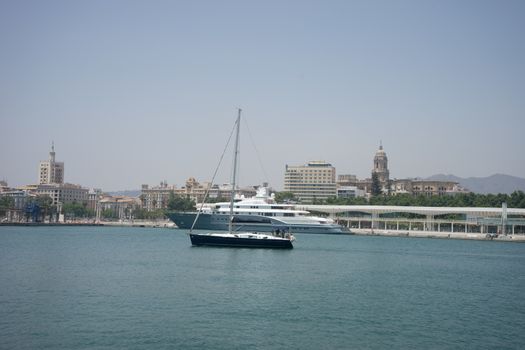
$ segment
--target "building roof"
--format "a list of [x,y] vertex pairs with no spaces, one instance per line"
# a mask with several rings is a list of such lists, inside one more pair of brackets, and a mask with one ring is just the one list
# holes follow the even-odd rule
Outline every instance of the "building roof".
[[[387,206],[365,205],[302,205],[298,204],[295,208],[310,211],[316,211],[329,214],[335,214],[347,212],[360,212],[370,214],[403,213],[410,213],[424,215],[464,214],[471,216],[481,216],[485,217],[492,216],[502,216],[502,208],[459,207],[427,207],[405,206]],[[507,208],[507,215],[525,215],[525,209],[517,208]]]

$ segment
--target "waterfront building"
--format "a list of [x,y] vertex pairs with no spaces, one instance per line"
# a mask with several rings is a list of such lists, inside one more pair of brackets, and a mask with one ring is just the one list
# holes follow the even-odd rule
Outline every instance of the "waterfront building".
[[69,203],[88,203],[88,194],[89,190],[79,185],[64,183],[63,184],[53,183],[54,184],[50,184],[30,185],[25,187],[29,188],[37,195],[43,196],[44,195],[51,197],[53,206],[54,205]]
[[342,174],[337,176],[337,198],[346,198],[365,197],[366,193],[365,189],[359,187],[360,180],[358,180],[356,175],[348,174]]
[[358,180],[356,175],[350,174],[341,174],[337,176],[337,185],[340,186],[356,186],[359,180]]
[[[195,178],[191,177],[186,181],[185,185],[175,191],[176,194],[182,197],[190,199],[198,203],[203,201],[207,191],[210,189],[209,198],[218,198],[222,196],[217,192],[218,185],[212,186],[211,182],[207,182],[199,183]],[[230,196],[228,193],[227,197],[229,200]],[[213,192],[211,187],[215,187]],[[230,192],[232,187],[229,187]]]
[[340,198],[348,198],[365,197],[366,194],[364,190],[360,190],[357,186],[338,186],[337,189],[337,197]]
[[468,192],[468,191],[461,187],[457,182],[449,181],[421,180],[423,179],[396,179],[392,181],[391,188],[393,194],[404,194],[433,196],[452,195]]
[[324,161],[310,161],[307,165],[293,166],[286,165],[284,180],[284,191],[293,193],[296,198],[302,202],[309,203],[319,200],[324,200],[337,195],[337,188],[335,179],[336,169],[331,164]]
[[8,197],[13,199],[13,205],[11,209],[18,210],[23,210],[31,199],[35,197],[35,195],[25,190],[17,189],[7,189],[9,190],[0,191],[0,197]]
[[103,195],[101,199],[98,202],[97,218],[101,213],[103,217],[105,213],[109,213],[111,217],[116,218],[120,220],[127,220],[132,219],[133,212],[136,208],[140,207],[141,203],[140,199],[138,198],[126,196],[117,196]]
[[367,178],[365,179],[361,179],[357,181],[356,187],[361,190],[363,191],[369,196],[371,192],[371,188],[372,182],[371,178]]
[[468,239],[474,236],[480,239],[490,238],[492,234],[512,235],[525,233],[525,208],[507,208],[506,202],[500,208],[480,207],[429,207],[407,206],[369,205],[312,205],[304,204],[296,205],[297,209],[324,213],[355,232],[362,232],[377,233],[417,237],[417,232],[432,232],[428,235],[423,235],[418,237],[461,238]]
[[64,162],[56,162],[55,159],[54,142],[52,146],[49,160],[45,161],[41,161],[39,167],[39,184],[64,184]]
[[[230,201],[232,184],[227,183],[221,184],[213,185],[210,190],[208,196],[211,199],[215,201]],[[257,191],[260,186],[246,186],[242,187],[237,187],[235,191],[235,198],[239,199],[246,198],[254,197],[257,193]],[[267,183],[264,183],[262,186],[267,188],[268,194],[274,191],[270,188],[269,188]],[[195,202],[199,202],[203,199],[199,199],[199,200]]]
[[23,220],[25,215],[24,215],[27,204],[35,198],[35,195],[27,191],[13,188],[9,188],[5,187],[0,189],[0,198],[7,197],[12,199],[12,206],[5,211],[5,219],[0,218],[8,222],[19,222]]
[[[180,196],[191,199],[197,203],[201,203],[203,201],[207,191],[208,191],[208,199],[215,201],[229,201],[231,197],[231,193],[232,185],[228,183],[222,184],[212,184],[208,182],[199,183],[195,178],[191,177],[186,181],[186,185],[176,190],[175,193]],[[237,187],[235,191],[235,195],[240,198],[243,197],[250,197],[255,196],[258,186],[248,186],[246,187]]]
[[101,189],[97,189],[91,188],[93,189],[89,189],[88,194],[87,205],[87,209],[93,210],[94,211],[96,210],[98,201],[99,201],[103,194]]
[[[229,201],[231,197],[232,184],[226,183],[222,184],[216,184],[211,186],[208,197],[213,200],[218,200]],[[252,187],[251,191],[247,188],[241,189],[237,187],[236,192],[239,196],[243,196],[243,194],[248,194],[249,197],[255,194]],[[201,202],[203,198],[193,199],[197,202]],[[205,184],[206,188],[210,184]]]
[[23,220],[26,207],[29,202],[33,200],[36,195],[26,190],[17,189],[8,187],[6,182],[0,184],[0,198],[5,197],[12,199],[12,206],[5,211],[5,220],[9,222],[18,222]]
[[166,209],[169,199],[170,193],[174,193],[177,189],[175,185],[169,186],[166,181],[161,181],[160,185],[151,187],[149,185],[145,184],[142,185],[141,194],[139,198],[143,209],[150,211],[161,209]]
[[[143,184],[140,198],[143,208],[149,211],[160,209],[167,209],[170,195],[172,193],[177,196],[190,199],[197,203],[201,203],[204,199],[207,191],[208,193],[208,200],[219,201],[229,201],[231,197],[231,184],[217,184],[213,185],[209,182],[199,182],[191,176],[182,187],[178,188],[174,185],[169,186],[165,181],[161,182],[160,186],[150,187],[146,184]],[[250,186],[235,189],[236,195],[240,197],[250,197],[255,196],[258,186]]]
[[[236,192],[237,193],[237,197],[244,198],[248,198],[256,196],[258,190],[261,186],[257,185],[258,186],[247,186],[238,188]],[[273,188],[269,187],[268,183],[264,182],[262,186],[263,187],[267,188],[267,192],[273,194],[274,192]],[[229,200],[230,196],[229,194],[226,198]],[[228,185],[231,189],[231,184],[227,184],[227,187]],[[221,197],[219,198],[223,198],[225,197]]]

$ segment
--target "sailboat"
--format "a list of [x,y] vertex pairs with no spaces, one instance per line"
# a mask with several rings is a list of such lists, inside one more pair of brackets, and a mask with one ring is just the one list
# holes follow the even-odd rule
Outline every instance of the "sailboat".
[[241,109],[238,109],[238,116],[236,122],[236,134],[234,150],[234,159],[232,181],[229,218],[229,227],[228,232],[198,233],[193,233],[193,228],[202,209],[198,211],[191,229],[189,233],[190,239],[193,246],[208,246],[231,247],[260,248],[287,249],[293,249],[292,243],[295,239],[293,235],[289,233],[285,233],[281,231],[281,235],[272,235],[255,232],[238,232],[234,230],[234,201],[236,181],[237,163],[239,148],[239,139],[241,115]]

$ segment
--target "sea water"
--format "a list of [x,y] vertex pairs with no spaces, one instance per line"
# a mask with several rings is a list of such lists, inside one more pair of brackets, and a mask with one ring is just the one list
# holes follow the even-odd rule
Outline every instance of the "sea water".
[[279,250],[191,247],[189,238],[183,230],[169,229],[98,227],[0,227],[0,349],[363,349],[453,349],[525,349],[525,244],[476,241],[351,236],[345,235],[298,235],[294,250]]

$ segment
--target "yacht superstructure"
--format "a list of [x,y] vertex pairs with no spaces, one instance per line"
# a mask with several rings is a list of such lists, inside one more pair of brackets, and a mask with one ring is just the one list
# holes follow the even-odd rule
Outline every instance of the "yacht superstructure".
[[[295,233],[337,234],[350,232],[329,218],[314,216],[307,211],[295,209],[294,204],[277,204],[273,196],[269,196],[267,187],[259,187],[256,196],[249,198],[237,198],[233,205],[233,219],[234,231],[273,232],[277,230],[284,230]],[[204,204],[194,228],[195,229],[228,230],[230,214],[230,203],[226,202]],[[167,215],[179,228],[190,228],[196,216],[197,212],[186,213],[174,212]]]

